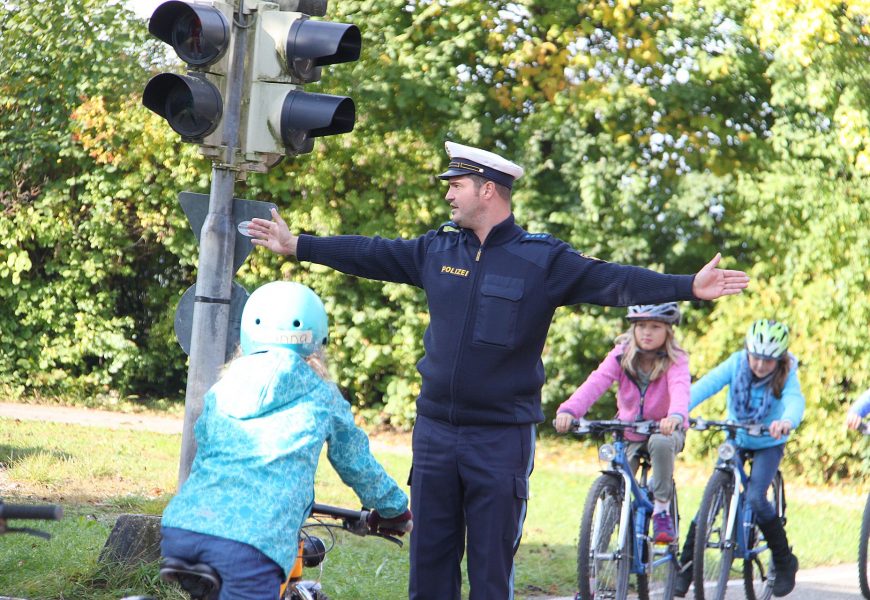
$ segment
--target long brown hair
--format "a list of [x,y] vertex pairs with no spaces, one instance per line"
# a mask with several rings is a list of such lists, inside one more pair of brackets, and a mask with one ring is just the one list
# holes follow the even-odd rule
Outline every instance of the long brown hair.
[[[676,341],[672,325],[666,323],[666,336],[662,351],[657,353],[653,364],[653,368],[650,374],[650,381],[654,381],[663,375],[678,359],[685,352]],[[620,366],[633,379],[638,379],[638,367],[641,351],[636,342],[635,331],[636,322],[632,322],[628,330],[616,339],[616,344],[626,344],[620,362]]]
[[777,399],[780,399],[787,379],[791,369],[791,359],[789,353],[785,352],[778,360],[774,372],[773,376],[770,382],[771,390],[774,395]]

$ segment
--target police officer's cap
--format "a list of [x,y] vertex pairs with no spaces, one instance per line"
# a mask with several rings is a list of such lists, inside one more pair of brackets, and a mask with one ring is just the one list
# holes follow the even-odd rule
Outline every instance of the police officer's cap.
[[514,181],[523,175],[524,169],[518,165],[494,153],[465,145],[447,141],[445,147],[450,160],[447,171],[439,175],[442,180],[467,175],[478,175],[511,189]]

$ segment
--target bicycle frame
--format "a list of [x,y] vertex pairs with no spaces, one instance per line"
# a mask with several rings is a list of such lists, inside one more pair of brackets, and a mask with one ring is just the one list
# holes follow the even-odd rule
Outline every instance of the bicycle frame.
[[[729,545],[733,543],[736,554],[745,561],[753,558],[767,549],[766,545],[758,546],[750,549],[748,541],[752,530],[755,524],[755,519],[752,509],[744,500],[746,487],[749,481],[749,476],[746,472],[743,459],[735,448],[734,456],[726,460],[720,459],[716,466],[717,470],[729,473],[732,479],[734,490],[730,501],[726,529],[725,544]],[[729,435],[728,443],[733,445],[733,441]],[[738,522],[738,517],[742,518]]]
[[[718,494],[726,493],[730,496],[727,504],[709,504],[719,496],[711,495],[705,490],[700,509],[703,526],[699,525],[700,546],[696,545],[694,560],[702,560],[701,571],[695,571],[695,585],[700,585],[701,577],[706,578],[706,561],[703,557],[705,549],[716,550],[725,553],[728,569],[733,559],[743,560],[743,581],[748,598],[769,598],[770,587],[759,589],[755,587],[755,572],[759,573],[763,582],[770,582],[758,557],[768,550],[768,545],[761,542],[754,511],[745,497],[751,477],[747,472],[746,462],[753,460],[754,452],[750,450],[740,450],[736,443],[738,430],[753,436],[761,435],[768,430],[762,423],[739,423],[732,421],[708,421],[700,418],[691,420],[693,430],[705,431],[711,428],[726,432],[726,439],[718,448],[719,457],[707,488],[711,492],[719,488]],[[777,471],[771,485],[775,496],[773,501],[778,517],[785,523],[785,488],[781,473]],[[713,523],[709,519],[721,510],[721,520],[718,539],[710,542],[707,537],[716,528],[706,529]],[[720,573],[710,577],[718,580],[717,591],[721,596],[723,579]],[[711,483],[717,487],[710,488]],[[716,562],[713,558],[714,570]]]
[[[609,457],[610,469],[603,469],[602,472],[622,479],[624,498],[631,500],[623,503],[621,509],[619,535],[619,547],[624,548],[629,531],[633,532],[634,539],[630,573],[635,574],[648,574],[652,569],[677,560],[675,553],[668,550],[659,559],[654,558],[655,552],[650,548],[649,563],[645,564],[642,560],[644,548],[647,542],[647,533],[649,522],[655,508],[649,497],[647,485],[647,475],[650,465],[646,457],[640,459],[640,482],[635,478],[626,453],[626,443],[623,430],[613,431],[614,439],[613,444],[604,444],[599,450],[599,456],[606,452],[609,445],[613,450],[613,456]],[[677,515],[673,515],[676,525]]]

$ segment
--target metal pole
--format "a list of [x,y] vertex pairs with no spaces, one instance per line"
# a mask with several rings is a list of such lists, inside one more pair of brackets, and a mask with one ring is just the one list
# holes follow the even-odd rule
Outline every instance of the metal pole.
[[223,113],[222,145],[226,148],[223,162],[216,161],[213,166],[208,213],[201,230],[195,302],[193,312],[190,352],[190,363],[186,391],[184,420],[178,482],[179,487],[187,480],[196,452],[196,444],[193,428],[202,411],[204,395],[217,380],[221,369],[225,362],[226,341],[230,309],[235,235],[233,217],[233,191],[237,169],[234,163],[239,134],[245,58],[247,43],[246,15],[240,6],[237,22],[233,24],[235,32],[227,81],[227,97]]

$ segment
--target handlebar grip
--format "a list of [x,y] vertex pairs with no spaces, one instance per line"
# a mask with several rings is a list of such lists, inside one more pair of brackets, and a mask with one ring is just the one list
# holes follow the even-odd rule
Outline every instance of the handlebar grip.
[[367,512],[354,510],[315,503],[312,506],[311,514],[316,515],[322,515],[329,516],[340,519],[357,520],[363,520],[367,516]]
[[21,505],[0,503],[0,518],[5,519],[55,520],[60,520],[63,516],[63,510],[61,506],[57,505]]

